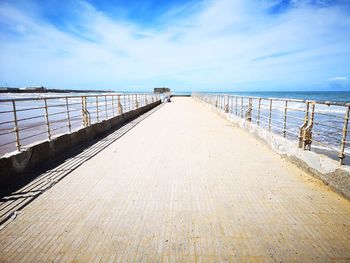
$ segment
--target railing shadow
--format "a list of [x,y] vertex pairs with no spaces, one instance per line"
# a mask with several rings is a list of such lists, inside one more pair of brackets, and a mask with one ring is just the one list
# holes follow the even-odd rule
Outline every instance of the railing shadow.
[[100,152],[114,142],[120,138],[139,123],[151,115],[164,105],[162,104],[127,123],[101,138],[96,140],[82,148],[75,148],[66,156],[60,159],[53,161],[48,165],[23,177],[23,179],[10,186],[5,189],[0,189],[0,231],[18,216],[21,210],[28,205],[46,191],[52,187],[84,163]]

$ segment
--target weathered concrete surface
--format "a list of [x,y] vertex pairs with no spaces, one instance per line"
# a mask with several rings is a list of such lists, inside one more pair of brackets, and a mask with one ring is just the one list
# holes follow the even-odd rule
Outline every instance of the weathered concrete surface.
[[59,136],[49,141],[48,140],[29,146],[24,150],[19,153],[6,157],[0,158],[0,184],[5,185],[11,183],[19,178],[27,175],[33,170],[51,160],[61,156],[61,155],[65,154],[73,148],[79,146],[89,143],[123,124],[146,112],[160,104],[160,100],[150,104],[117,116],[78,130],[77,131]]
[[205,103],[199,102],[205,105],[218,114],[231,122],[238,127],[243,128],[251,134],[251,135],[267,144],[271,149],[277,153],[312,175],[321,180],[335,191],[341,194],[350,200],[350,166],[346,165],[341,165],[336,161],[324,155],[310,151],[306,151],[302,149],[298,148],[295,141],[288,140],[277,134],[270,132],[267,130],[243,119],[224,112],[224,111]]
[[[0,232],[0,262],[131,262],[170,262],[234,262],[347,262],[350,258],[350,203],[318,180],[313,178],[285,160],[241,129],[218,117],[210,111],[190,98],[173,98],[174,102],[165,105],[126,134],[81,165],[58,183],[50,188],[22,210],[20,214]],[[27,195],[32,191],[27,188],[11,196]],[[3,200],[0,208],[11,205],[11,201]],[[70,163],[66,168],[57,170],[69,170]]]

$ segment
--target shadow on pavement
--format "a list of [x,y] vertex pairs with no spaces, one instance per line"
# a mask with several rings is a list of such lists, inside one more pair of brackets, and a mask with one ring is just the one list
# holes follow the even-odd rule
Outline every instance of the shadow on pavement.
[[165,104],[162,104],[149,111],[108,134],[100,139],[94,141],[82,148],[75,148],[65,156],[53,161],[49,164],[45,165],[40,171],[34,171],[30,174],[24,176],[22,180],[18,181],[15,185],[8,186],[4,189],[0,190],[0,230],[1,230],[18,216],[21,210],[46,191],[52,187],[84,163],[93,157],[114,142],[120,138],[139,123],[151,115]]

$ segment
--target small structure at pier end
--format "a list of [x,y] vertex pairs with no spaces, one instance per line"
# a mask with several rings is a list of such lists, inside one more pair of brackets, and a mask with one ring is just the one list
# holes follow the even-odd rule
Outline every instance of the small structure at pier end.
[[159,88],[154,88],[154,93],[159,94],[166,93],[170,93],[171,89],[170,91],[170,88],[164,87],[157,87]]

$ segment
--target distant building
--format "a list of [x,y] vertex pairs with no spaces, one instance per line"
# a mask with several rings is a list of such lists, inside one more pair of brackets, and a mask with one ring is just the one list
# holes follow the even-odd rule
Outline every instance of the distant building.
[[170,88],[165,87],[161,87],[159,88],[154,88],[154,93],[166,93],[170,92]]
[[20,91],[19,90],[19,88],[5,87],[0,87],[0,91],[3,92]]
[[31,87],[26,87],[25,90],[32,91],[44,91],[47,89],[45,87],[41,86],[29,86]]

